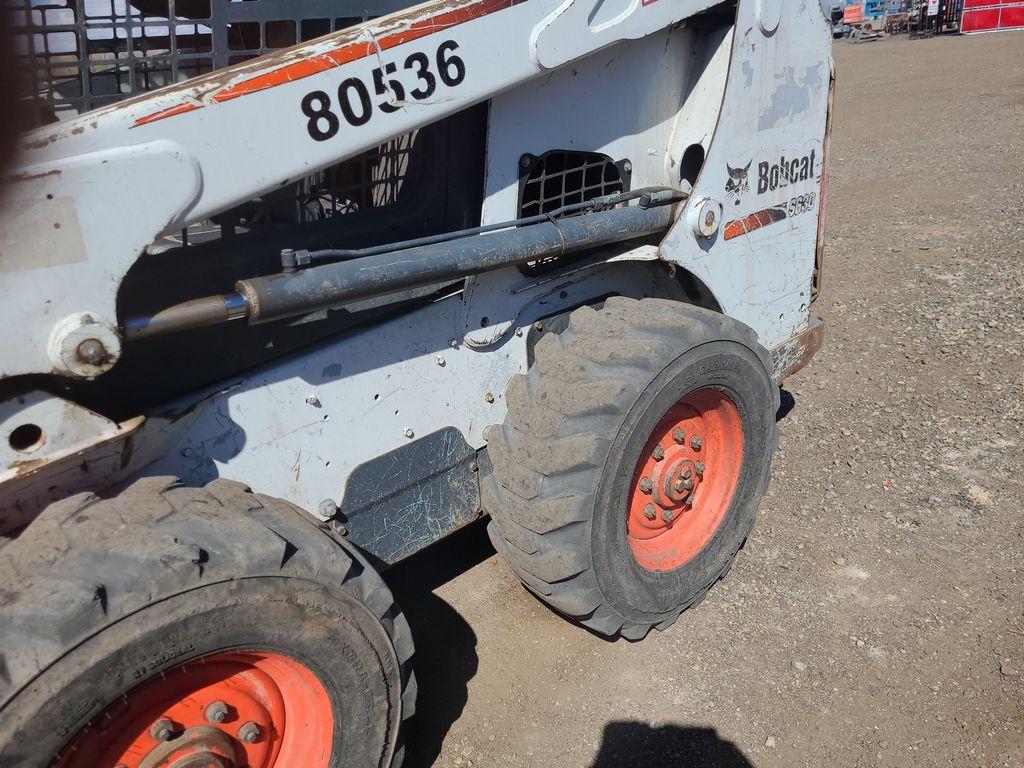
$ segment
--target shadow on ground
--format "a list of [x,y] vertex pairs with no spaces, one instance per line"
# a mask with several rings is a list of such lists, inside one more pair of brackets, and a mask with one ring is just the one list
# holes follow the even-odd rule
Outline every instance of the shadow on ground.
[[639,722],[611,722],[604,727],[600,750],[591,768],[625,768],[632,765],[638,768],[753,768],[753,764],[746,758],[736,745],[719,737],[715,729],[668,725],[653,727]]
[[780,405],[776,415],[777,422],[784,420],[794,408],[796,404],[795,398],[791,392],[780,387]]
[[467,684],[477,672],[476,635],[462,617],[447,603],[433,594],[433,590],[491,556],[494,552],[487,538],[484,520],[469,526],[448,539],[389,570],[385,576],[410,624],[416,649],[414,667],[418,684],[417,713],[404,730],[407,750],[404,768],[430,768],[440,753],[444,739],[453,723],[459,718],[467,701]]

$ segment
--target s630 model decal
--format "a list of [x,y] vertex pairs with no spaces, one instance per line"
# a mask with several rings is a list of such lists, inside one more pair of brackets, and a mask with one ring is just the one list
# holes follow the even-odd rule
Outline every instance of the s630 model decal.
[[815,204],[817,196],[815,192],[811,192],[806,194],[795,197],[790,200],[787,206],[787,211],[789,216],[794,216],[811,211]]
[[329,94],[321,90],[312,91],[304,96],[300,106],[302,114],[308,119],[307,130],[313,140],[322,141],[330,139],[338,133],[342,118],[350,125],[355,127],[366,125],[376,109],[385,114],[396,112],[407,99],[422,100],[429,98],[437,91],[438,81],[445,87],[456,87],[464,81],[466,74],[465,62],[455,53],[459,46],[454,40],[446,40],[437,47],[433,62],[424,52],[414,52],[405,59],[402,68],[416,77],[416,84],[407,91],[399,75],[398,65],[392,61],[371,71],[371,86],[358,77],[349,77],[341,82],[337,90],[337,112]]

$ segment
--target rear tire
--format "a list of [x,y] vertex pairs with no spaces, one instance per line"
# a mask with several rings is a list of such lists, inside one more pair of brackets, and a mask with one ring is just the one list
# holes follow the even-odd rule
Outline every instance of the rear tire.
[[[751,329],[724,315],[667,300],[614,298],[598,310],[586,306],[571,313],[566,331],[544,337],[535,348],[534,363],[527,374],[514,377],[507,388],[507,421],[487,434],[493,473],[484,479],[483,502],[492,519],[488,531],[497,550],[530,591],[564,615],[603,635],[640,639],[653,627],[665,629],[687,608],[699,602],[728,569],[750,532],[767,483],[777,438],[775,418],[780,395],[770,376],[770,358]],[[695,491],[681,488],[676,498],[651,497],[648,481],[667,465],[697,482]],[[680,442],[670,438],[675,420],[693,431]],[[692,435],[705,430],[708,444],[691,448]],[[650,459],[653,447],[662,448],[663,459]],[[666,492],[685,479],[676,473]]]
[[[0,766],[79,768],[137,764],[140,756],[174,748],[174,760],[210,754],[209,765],[251,765],[255,768],[374,766],[392,768],[400,763],[399,726],[414,710],[415,684],[411,670],[412,643],[409,628],[382,579],[357,552],[284,501],[256,495],[237,483],[217,479],[203,489],[184,487],[171,478],[147,478],[107,501],[85,493],[51,505],[0,557]],[[173,737],[164,745],[152,736],[153,722],[166,717]],[[215,701],[227,706],[222,721],[213,721],[205,710]]]

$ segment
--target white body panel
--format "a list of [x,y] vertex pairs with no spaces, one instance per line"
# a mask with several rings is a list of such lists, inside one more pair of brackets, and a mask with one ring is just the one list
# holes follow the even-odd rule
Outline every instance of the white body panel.
[[[517,160],[523,153],[576,148],[632,162],[632,186],[680,185],[679,167],[687,148],[698,144],[707,155],[689,203],[659,249],[605,253],[602,259],[662,259],[698,277],[725,312],[752,326],[771,349],[808,327],[826,127],[830,33],[819,4],[740,0],[734,25],[709,32],[671,23],[689,18],[712,2],[668,0],[603,7],[602,0],[490,2],[495,11],[436,28],[404,43],[400,36],[440,14],[463,12],[489,0],[472,3],[433,3],[293,49],[37,131],[24,141],[22,179],[6,185],[0,216],[0,242],[18,244],[14,253],[0,249],[0,319],[20,332],[0,343],[0,374],[49,373],[56,367],[47,350],[54,327],[63,318],[86,310],[115,327],[117,290],[128,267],[157,236],[490,97],[484,223],[513,218],[518,206]],[[468,280],[464,291],[423,307],[408,316],[360,330],[231,381],[132,426],[141,448],[112,469],[109,443],[94,454],[108,485],[141,472],[178,474],[191,483],[229,476],[313,510],[322,498],[340,499],[353,468],[446,426],[455,426],[474,449],[485,446],[484,430],[504,417],[503,393],[510,378],[527,367],[526,337],[513,330],[607,292],[645,292],[650,273],[613,264],[534,280],[510,269]],[[466,71],[463,82],[385,114],[376,95],[371,119],[357,128],[346,125],[327,140],[314,140],[299,104],[315,89],[333,93],[346,77],[371,81],[371,69],[421,52],[436,62],[440,41],[454,40]],[[27,522],[13,493],[43,500],[96,484],[85,454],[76,470],[63,463],[60,483],[47,483],[47,459],[67,458],[70,448],[55,439],[36,454],[28,486],[23,464],[0,466],[0,533]],[[372,54],[227,100],[242,84],[358,45],[380,46]],[[22,236],[23,218],[50,201],[62,226],[77,217],[81,241],[44,248],[38,239]],[[724,210],[711,238],[696,237],[689,212],[700,200]],[[413,69],[400,74],[407,94],[417,84]],[[734,173],[749,165],[744,184]]]

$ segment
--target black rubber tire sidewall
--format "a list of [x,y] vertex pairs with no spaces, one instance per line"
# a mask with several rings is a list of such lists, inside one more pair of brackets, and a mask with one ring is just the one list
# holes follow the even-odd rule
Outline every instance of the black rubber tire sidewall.
[[94,635],[44,671],[5,710],[0,735],[0,767],[46,768],[86,724],[80,703],[109,702],[167,670],[214,652],[237,650],[265,650],[284,654],[305,665],[324,685],[334,710],[334,740],[330,768],[388,765],[397,730],[401,681],[390,640],[380,623],[367,608],[345,592],[297,577],[259,576],[203,586],[150,604]]
[[[611,606],[629,622],[655,624],[698,600],[725,572],[751,530],[766,483],[775,446],[774,408],[774,387],[757,355],[739,342],[724,340],[704,344],[685,352],[656,377],[627,414],[611,446],[596,499],[592,530],[593,561],[600,589]],[[681,398],[702,388],[714,388],[724,393],[738,407],[744,431],[744,454],[734,498],[716,533],[698,555],[675,570],[660,572],[645,569],[636,562],[626,536],[628,498],[635,468],[652,432],[665,415]]]

